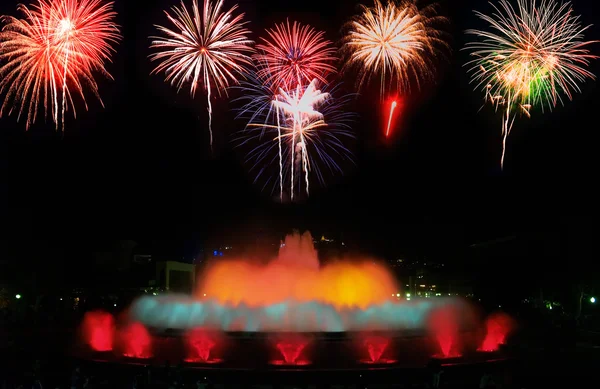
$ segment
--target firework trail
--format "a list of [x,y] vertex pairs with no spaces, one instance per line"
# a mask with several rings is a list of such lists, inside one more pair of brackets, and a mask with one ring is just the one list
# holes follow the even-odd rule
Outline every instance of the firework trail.
[[326,84],[326,76],[337,71],[333,64],[336,60],[335,50],[332,46],[331,42],[324,39],[324,32],[317,31],[309,26],[294,22],[290,25],[289,19],[286,23],[276,24],[274,28],[266,30],[268,38],[261,38],[261,43],[256,45],[258,53],[253,56],[258,66],[258,76],[266,83],[272,84],[275,90],[294,88],[299,85],[307,85],[316,78],[319,82]]
[[160,26],[155,27],[165,36],[152,38],[151,48],[159,50],[150,56],[150,60],[161,62],[152,72],[152,74],[164,72],[166,76],[165,81],[169,82],[180,90],[186,82],[190,82],[190,92],[193,97],[199,84],[203,85],[207,93],[207,100],[209,119],[210,144],[212,149],[213,138],[212,131],[212,109],[211,98],[213,83],[219,95],[227,93],[227,88],[232,84],[238,83],[238,77],[243,76],[252,65],[250,54],[253,53],[252,42],[248,37],[250,31],[245,27],[247,22],[243,21],[244,14],[234,14],[239,6],[235,5],[226,12],[222,12],[223,0],[216,1],[204,0],[204,5],[201,11],[197,0],[192,0],[192,9],[191,13],[182,1],[180,7],[172,7],[172,13],[164,12],[172,25],[172,29]]
[[[325,175],[320,167],[325,167],[333,173],[341,173],[342,169],[335,160],[339,158],[352,160],[351,153],[342,142],[343,138],[354,138],[349,126],[353,115],[341,109],[353,96],[333,97],[337,92],[334,87],[328,92],[318,89],[318,80],[313,80],[306,86],[297,86],[289,90],[280,89],[274,94],[272,84],[263,83],[262,78],[255,74],[247,80],[242,82],[243,97],[239,98],[245,102],[238,116],[249,120],[240,138],[240,146],[258,142],[258,146],[254,147],[248,154],[247,161],[252,163],[251,170],[257,171],[256,180],[265,179],[265,187],[275,181],[274,187],[279,186],[281,200],[283,200],[284,182],[290,182],[290,197],[293,201],[295,195],[302,192],[302,181],[307,196],[310,188],[310,171],[315,175],[319,183],[325,184]],[[279,160],[279,173],[276,178],[269,176],[265,168],[275,163]]]
[[[275,108],[273,102],[278,99],[278,94],[277,89],[274,84],[276,80],[270,73],[266,73],[269,69],[264,63],[262,67],[262,77],[255,71],[251,73],[247,80],[242,81],[239,88],[243,96],[235,101],[244,101],[243,107],[239,111],[237,118],[242,118],[247,119],[247,123],[245,131],[249,130],[255,132],[258,123],[264,124],[257,137],[260,139],[266,135],[266,130],[269,129],[269,123],[276,123],[277,127],[277,136],[279,164],[279,175],[280,201],[283,201],[284,185],[283,174],[283,153],[281,131],[281,122],[279,113]],[[257,178],[262,174],[259,173]]]
[[[291,163],[291,195],[293,201],[294,185],[294,165],[302,163],[301,169],[305,172],[305,180],[307,196],[309,193],[309,173],[308,158],[306,144],[306,136],[308,133],[326,125],[323,114],[314,108],[320,105],[330,96],[317,88],[315,79],[304,89],[299,83],[295,89],[289,92],[281,89],[278,98],[275,99],[273,103],[276,109],[281,112],[286,124],[287,128],[291,128],[291,133],[284,135],[290,137],[292,154]],[[280,130],[281,124],[279,121],[278,128]],[[294,153],[298,156],[294,159]]]
[[434,4],[420,9],[414,0],[390,0],[385,4],[376,0],[373,7],[362,6],[363,11],[349,23],[347,32],[344,39],[343,49],[347,57],[345,68],[355,67],[359,68],[359,88],[377,73],[380,77],[380,92],[383,99],[387,82],[391,87],[395,81],[399,93],[409,91],[410,81],[414,80],[419,87],[422,80],[434,78],[434,64],[433,59],[444,54],[444,49],[448,49],[448,45],[442,38],[442,32],[435,27],[438,23],[447,21],[442,17],[436,15]]
[[113,3],[99,0],[39,0],[36,4],[29,7],[19,4],[18,9],[23,15],[22,19],[9,16],[1,16],[3,27],[0,33],[0,63],[0,93],[6,93],[5,99],[0,109],[0,117],[7,109],[9,114],[17,109],[19,118],[27,111],[26,129],[35,122],[40,105],[44,106],[46,117],[49,110],[58,129],[60,112],[63,132],[65,123],[65,112],[70,105],[75,116],[74,94],[78,94],[88,109],[84,93],[85,83],[102,103],[93,73],[97,71],[111,78],[105,68],[105,63],[109,61],[114,50],[113,46],[121,39],[119,28],[113,21],[116,15],[113,9]]
[[394,100],[391,104],[390,112],[388,122],[386,133],[386,137],[390,136],[389,135],[392,122],[393,114],[395,110],[397,105],[397,101]]
[[473,35],[479,40],[467,44],[466,49],[471,50],[474,59],[467,64],[476,88],[484,91],[486,101],[491,101],[495,106],[503,108],[502,134],[503,138],[501,169],[504,165],[507,138],[511,131],[517,112],[530,116],[531,107],[537,105],[551,109],[559,103],[564,104],[562,94],[572,100],[572,93],[580,90],[579,84],[595,76],[586,69],[592,59],[597,57],[591,54],[587,48],[591,41],[584,41],[584,33],[589,27],[582,27],[579,16],[575,16],[570,3],[559,3],[553,0],[518,0],[516,9],[506,0],[500,0],[498,5],[491,4],[495,13],[491,16],[476,12],[477,17],[490,24],[490,31],[468,30],[467,34]]

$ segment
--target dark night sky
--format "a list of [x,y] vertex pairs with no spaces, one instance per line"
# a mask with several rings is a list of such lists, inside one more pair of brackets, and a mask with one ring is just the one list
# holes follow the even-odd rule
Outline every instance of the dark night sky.
[[[596,81],[588,81],[574,101],[545,115],[536,110],[532,119],[518,121],[510,138],[505,172],[499,172],[500,142],[500,118],[489,107],[478,113],[483,95],[473,92],[462,64],[466,61],[463,30],[481,26],[470,11],[475,8],[486,12],[490,10],[484,1],[448,0],[444,12],[451,17],[454,53],[437,86],[428,87],[406,116],[406,122],[393,143],[382,143],[380,119],[374,113],[373,98],[368,93],[358,99],[356,167],[325,189],[316,192],[305,205],[274,205],[267,193],[261,194],[240,163],[242,157],[233,150],[230,136],[244,124],[233,120],[228,100],[215,101],[214,127],[217,137],[214,155],[209,154],[205,102],[201,93],[193,101],[185,90],[179,95],[158,76],[148,76],[152,66],[147,58],[152,24],[165,22],[161,10],[178,2],[171,0],[148,0],[141,8],[136,1],[116,0],[124,37],[109,69],[116,81],[100,81],[100,91],[106,106],[104,110],[90,96],[88,113],[79,103],[77,120],[69,119],[64,137],[40,123],[27,132],[14,116],[0,119],[2,151],[0,184],[5,237],[10,246],[31,246],[40,241],[81,242],[127,238],[142,240],[198,241],[215,234],[249,233],[259,224],[285,229],[294,227],[331,230],[342,229],[368,246],[416,246],[423,222],[437,226],[437,236],[454,237],[457,242],[471,242],[521,231],[585,230],[596,217],[598,163],[595,125],[599,101]],[[341,24],[357,11],[354,0],[317,0],[265,2],[245,0],[239,5],[247,14],[255,34],[288,16],[327,31],[329,40],[339,41]],[[586,23],[593,23],[591,1],[577,0],[574,7]],[[2,1],[1,14],[15,14],[16,1]],[[600,30],[594,26],[587,34],[588,40],[600,37]],[[591,69],[600,75],[598,60]]]

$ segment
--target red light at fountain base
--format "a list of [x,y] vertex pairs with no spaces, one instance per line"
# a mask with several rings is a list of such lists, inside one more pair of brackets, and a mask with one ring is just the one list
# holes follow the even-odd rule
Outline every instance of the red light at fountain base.
[[297,338],[295,339],[291,339],[279,341],[276,345],[276,347],[284,358],[283,360],[277,360],[269,362],[273,365],[303,366],[310,365],[310,361],[300,359],[302,352],[308,344],[308,340]]
[[462,356],[460,353],[456,352],[453,348],[455,344],[455,334],[439,334],[436,338],[441,351],[441,353],[434,355],[433,358],[440,359],[445,359],[458,358]]
[[506,338],[514,327],[514,323],[511,317],[503,313],[499,313],[490,316],[486,321],[486,335],[478,351],[483,352],[497,352],[501,345],[505,344]]
[[185,362],[192,363],[198,363],[213,364],[222,362],[223,360],[211,357],[211,352],[217,344],[216,336],[212,336],[202,329],[196,329],[187,334],[187,340],[189,352]]
[[123,356],[130,358],[143,359],[147,359],[152,357],[152,353],[151,348],[152,344],[152,340],[150,335],[146,328],[141,323],[133,323],[126,328],[122,333],[121,337],[124,349]]
[[397,361],[393,360],[382,358],[382,356],[387,349],[389,345],[390,341],[389,339],[381,336],[374,336],[366,338],[363,343],[365,348],[366,348],[370,359],[364,359],[359,362],[369,364],[391,364]]
[[429,324],[430,330],[434,335],[440,349],[440,353],[435,355],[434,358],[439,359],[457,358],[462,355],[456,350],[459,337],[458,314],[452,307],[447,307],[434,312],[430,318]]
[[105,352],[112,351],[115,328],[114,320],[112,315],[105,312],[98,311],[96,312],[89,312],[85,314],[83,321],[82,327],[84,339],[91,349],[98,352]]
[[302,360],[298,360],[294,363],[288,363],[284,360],[275,360],[270,362],[271,365],[278,366],[307,366],[311,365],[311,361]]

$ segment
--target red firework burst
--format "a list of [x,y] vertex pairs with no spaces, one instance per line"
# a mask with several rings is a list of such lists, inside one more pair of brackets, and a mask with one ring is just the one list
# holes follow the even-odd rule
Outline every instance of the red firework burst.
[[46,115],[50,111],[58,128],[59,111],[62,111],[62,122],[64,131],[64,116],[68,106],[72,107],[75,116],[74,95],[79,95],[87,107],[84,92],[85,83],[101,102],[96,81],[92,73],[98,71],[109,77],[104,65],[110,58],[114,50],[113,45],[120,40],[119,27],[112,22],[116,14],[113,10],[113,2],[105,3],[101,0],[39,0],[37,4],[27,7],[19,4],[18,9],[25,16],[21,19],[8,16],[1,16],[4,26],[0,34],[0,61],[6,63],[0,65],[0,93],[6,93],[4,102],[0,108],[0,117],[7,108],[10,113],[17,109],[19,117],[27,111],[27,129],[36,119],[39,106],[44,105]]
[[310,26],[294,22],[290,25],[289,20],[286,23],[276,24],[273,29],[267,29],[268,38],[261,38],[262,43],[257,45],[258,53],[254,57],[258,67],[258,77],[264,80],[268,84],[272,84],[277,89],[281,87],[287,90],[298,85],[305,85],[316,79],[326,84],[325,77],[329,74],[337,71],[333,64],[336,60],[335,51],[330,41],[324,39],[324,32],[317,31]]

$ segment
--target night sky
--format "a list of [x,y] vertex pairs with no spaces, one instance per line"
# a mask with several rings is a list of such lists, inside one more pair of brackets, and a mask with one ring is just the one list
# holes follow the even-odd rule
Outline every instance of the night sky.
[[[480,111],[483,94],[472,91],[464,65],[469,56],[460,50],[465,44],[465,28],[484,28],[470,10],[491,11],[485,1],[444,1],[444,13],[451,18],[453,58],[441,71],[437,85],[430,86],[410,100],[410,111],[403,113],[404,125],[398,128],[393,142],[382,141],[382,118],[377,116],[376,88],[367,89],[353,107],[359,115],[354,125],[358,138],[354,150],[357,164],[323,190],[316,190],[306,204],[277,205],[253,183],[230,139],[245,123],[234,120],[231,110],[236,105],[225,98],[214,102],[215,153],[210,154],[204,94],[191,98],[185,89],[179,94],[159,76],[149,76],[152,66],[148,58],[150,37],[154,32],[153,23],[164,24],[162,10],[178,3],[174,0],[147,0],[141,8],[139,2],[117,0],[118,21],[125,35],[108,70],[116,80],[99,82],[105,109],[88,94],[89,112],[79,102],[77,119],[68,118],[64,137],[49,124],[35,124],[28,133],[15,116],[0,118],[1,166],[0,186],[5,240],[12,253],[55,240],[57,245],[92,248],[96,241],[129,238],[141,241],[166,241],[179,252],[214,235],[248,234],[265,226],[286,231],[294,227],[329,233],[343,231],[368,250],[385,253],[395,249],[411,250],[422,245],[457,246],[520,232],[562,232],[569,243],[575,235],[580,241],[568,252],[586,253],[592,222],[598,215],[598,164],[596,134],[599,101],[596,81],[586,82],[573,101],[549,114],[534,110],[532,119],[517,120],[509,141],[505,171],[499,171],[501,118],[489,106]],[[297,2],[240,1],[240,7],[248,16],[254,39],[265,28],[288,17],[327,31],[327,39],[338,42],[342,24],[358,11],[354,0],[306,0]],[[591,1],[577,0],[574,6],[585,24],[593,23]],[[16,1],[7,0],[0,3],[0,13],[16,15]],[[600,30],[593,26],[585,36],[591,40],[600,38]],[[598,60],[590,70],[600,75]],[[346,86],[351,89],[353,80],[346,79]]]

